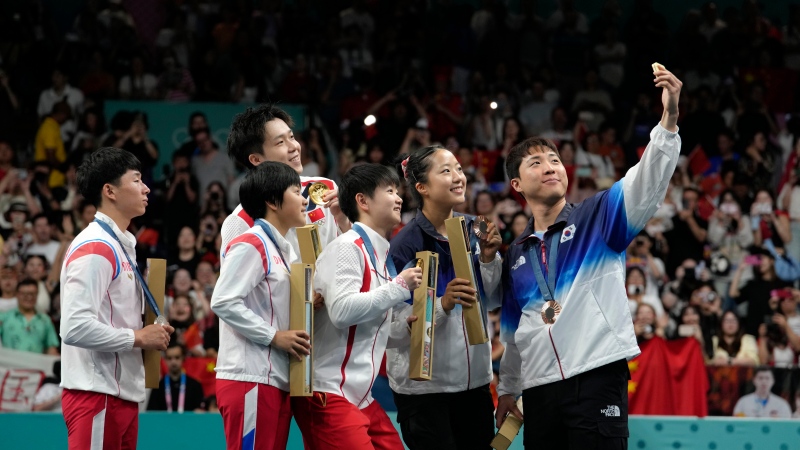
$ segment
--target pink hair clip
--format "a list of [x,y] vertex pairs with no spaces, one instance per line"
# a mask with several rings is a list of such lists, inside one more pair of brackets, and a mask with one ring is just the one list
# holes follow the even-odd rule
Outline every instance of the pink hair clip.
[[410,158],[406,157],[401,163],[401,165],[404,177],[406,179],[408,178],[407,169],[408,159]]

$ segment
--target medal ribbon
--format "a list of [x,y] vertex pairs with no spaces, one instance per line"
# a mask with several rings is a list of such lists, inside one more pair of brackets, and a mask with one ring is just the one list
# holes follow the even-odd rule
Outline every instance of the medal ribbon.
[[278,252],[281,259],[285,266],[287,271],[290,272],[290,267],[287,263],[274,235],[271,228],[264,219],[258,219],[256,222],[261,228],[276,248]]
[[94,222],[96,223],[105,231],[117,241],[122,249],[122,252],[125,256],[129,264],[132,268],[137,280],[141,286],[146,300],[151,309],[157,317],[162,316],[159,308],[153,296],[143,278],[137,266],[131,260],[120,240],[109,225],[102,221],[95,219]]
[[308,212],[314,210],[317,206],[315,202],[312,199],[310,195],[310,187],[315,183],[309,183],[305,188],[301,194],[304,198],[308,200],[308,204],[306,208],[306,212]]
[[[186,385],[186,375],[182,372],[180,380],[179,394],[178,403],[178,413],[184,413]],[[172,404],[171,379],[168,373],[164,378],[165,386],[165,397],[167,409],[168,413],[173,411]]]
[[[376,261],[374,249],[367,234],[359,224],[353,224],[352,228],[362,238],[371,262],[377,274],[378,272],[378,267]],[[391,279],[397,278],[397,271],[392,258],[387,254],[385,265],[385,267],[388,272]]]
[[[556,278],[556,266],[559,242],[560,242],[560,233],[554,233],[550,240],[550,251],[549,260],[545,260],[543,247],[543,254],[541,260],[536,256],[533,247],[529,248],[529,255],[537,283],[545,301],[555,301],[554,297]],[[545,264],[547,271],[547,282],[545,279],[541,264]],[[542,238],[541,245],[543,246],[546,244]]]

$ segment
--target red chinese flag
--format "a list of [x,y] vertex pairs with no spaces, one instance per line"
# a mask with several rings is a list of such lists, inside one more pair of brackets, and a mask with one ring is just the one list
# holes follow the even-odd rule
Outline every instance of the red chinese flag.
[[701,349],[698,342],[693,337],[669,342],[657,337],[639,345],[643,354],[628,363],[631,371],[631,379],[628,386],[629,414],[707,416],[707,402],[708,381]]
[[195,379],[202,385],[205,397],[215,394],[215,386],[216,380],[215,371],[216,359],[214,358],[202,357],[187,357],[184,362],[184,372],[190,377]]

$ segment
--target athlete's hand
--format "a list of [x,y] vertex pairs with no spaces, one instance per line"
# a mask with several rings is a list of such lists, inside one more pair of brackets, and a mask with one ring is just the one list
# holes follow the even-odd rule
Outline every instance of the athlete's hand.
[[334,189],[328,191],[323,197],[324,207],[329,208],[335,219],[340,230],[345,231],[350,230],[351,224],[346,215],[342,211],[339,203],[338,194],[338,190]]
[[481,251],[480,260],[484,263],[489,263],[493,261],[498,250],[500,249],[502,242],[501,236],[495,223],[492,222],[488,224],[486,236],[480,240],[480,247]]
[[406,269],[399,274],[405,281],[410,291],[414,290],[421,285],[422,281],[422,268],[418,267],[413,267]]
[[152,324],[138,330],[134,330],[134,347],[149,350],[156,350],[163,351],[167,349],[170,339],[170,334],[174,332],[174,328],[168,325]]
[[315,292],[313,301],[314,309],[314,310],[318,310],[324,306],[324,298],[321,293],[317,292]]
[[445,293],[442,297],[442,308],[446,311],[451,311],[458,304],[459,304],[466,308],[471,308],[473,303],[477,302],[476,294],[476,290],[470,287],[470,281],[460,278],[455,278],[447,285]]
[[503,395],[498,398],[498,403],[496,411],[496,426],[499,430],[505,420],[507,414],[513,414],[521,420],[523,419],[523,415],[517,406],[513,395]]
[[309,355],[311,346],[309,334],[302,330],[289,330],[285,331],[277,331],[270,345],[287,352],[290,356],[294,356],[297,360],[302,360],[301,355]]

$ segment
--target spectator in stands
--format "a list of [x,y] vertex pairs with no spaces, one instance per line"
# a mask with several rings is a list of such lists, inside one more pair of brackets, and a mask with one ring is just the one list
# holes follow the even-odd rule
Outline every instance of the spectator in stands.
[[702,343],[706,360],[713,355],[712,337],[717,335],[720,325],[722,299],[716,291],[711,283],[707,282],[701,282],[696,285],[689,299],[689,305],[694,306],[700,314],[699,324],[703,335]]
[[600,142],[599,135],[594,132],[589,132],[584,138],[582,146],[578,148],[575,154],[575,163],[578,169],[587,169],[591,171],[591,177],[581,176],[584,178],[590,178],[598,181],[601,179],[609,179],[613,180],[617,179],[614,164],[609,157],[601,154],[600,149]]
[[575,114],[582,113],[592,113],[586,116],[585,121],[590,130],[598,131],[599,127],[614,110],[614,105],[610,95],[606,90],[599,86],[599,78],[596,70],[591,68],[584,73],[584,88],[577,92],[574,98],[571,111]]
[[18,271],[8,267],[4,267],[0,269],[0,314],[18,307],[17,297],[18,277]]
[[30,278],[20,281],[17,289],[18,307],[0,314],[0,337],[3,347],[15,350],[58,355],[59,340],[52,322],[48,315],[37,311],[37,297],[39,289],[38,283]]
[[659,326],[656,312],[650,304],[646,303],[639,303],[633,316],[634,328],[638,343],[640,344],[649,340],[657,336],[663,338],[665,337],[665,331],[663,327]]
[[10,266],[15,266],[22,261],[27,251],[27,247],[33,242],[33,236],[26,225],[29,217],[29,211],[27,207],[24,203],[12,203],[5,213],[5,220],[9,223],[11,228],[5,232],[5,240],[3,248],[3,256],[7,258],[6,264]]
[[172,161],[172,173],[168,181],[168,188],[166,194],[165,225],[167,237],[167,242],[175,242],[184,227],[196,228],[199,221],[199,207],[200,189],[198,179],[191,173],[190,162],[190,156],[179,151],[173,154]]
[[171,326],[176,329],[172,339],[182,346],[186,345],[185,335],[190,326],[195,323],[195,318],[191,302],[188,295],[183,293],[176,294],[170,303],[169,308],[169,321]]
[[176,247],[173,254],[169,257],[169,270],[172,274],[179,269],[185,269],[190,273],[194,273],[200,260],[200,255],[196,247],[196,234],[192,228],[188,226],[184,226],[180,231],[177,238]]
[[767,189],[758,189],[750,212],[752,230],[753,230],[755,246],[762,246],[765,240],[771,239],[773,244],[777,248],[784,248],[791,243],[792,238],[789,215],[784,211],[776,208],[774,197],[771,191]]
[[740,171],[751,179],[751,185],[755,190],[768,189],[772,186],[773,173],[777,171],[779,164],[778,158],[774,151],[768,146],[767,138],[764,132],[758,131],[751,136],[745,148],[744,154],[740,161]]
[[34,254],[26,257],[24,261],[24,276],[37,282],[38,288],[37,295],[36,310],[44,314],[48,314],[51,309],[51,296],[46,281],[48,276],[49,266],[44,256]]
[[553,109],[551,113],[551,128],[541,133],[540,136],[544,138],[549,139],[559,146],[562,141],[574,141],[573,131],[567,128],[568,124],[568,119],[567,112],[564,108],[559,106]]
[[705,346],[705,340],[703,330],[700,323],[701,317],[697,307],[690,305],[686,305],[681,311],[675,331],[671,336],[673,339],[688,338],[690,337],[696,339],[703,349]]
[[663,306],[658,296],[648,293],[647,284],[648,281],[642,268],[638,266],[631,266],[627,269],[625,281],[628,300],[631,316],[635,317],[641,304],[647,304],[651,306],[655,313],[655,317],[659,320],[663,327],[666,317]]
[[687,259],[693,259],[697,261],[704,259],[704,247],[707,237],[708,222],[701,217],[698,210],[698,201],[701,194],[697,189],[690,187],[683,189],[681,210],[673,217],[673,229],[664,233],[665,238],[670,242],[681,244],[671,246],[666,263],[668,273],[674,273],[675,268]]
[[759,364],[758,350],[756,340],[754,336],[744,333],[739,317],[732,311],[726,311],[722,316],[719,329],[717,335],[712,337],[713,355],[707,362],[710,365],[728,366],[732,365],[743,366],[755,366]]
[[795,365],[797,356],[800,351],[800,337],[789,323],[789,314],[792,314],[792,322],[797,323],[797,311],[793,293],[789,289],[772,291],[769,302],[770,307],[773,314],[765,317],[765,322],[759,326],[759,354],[762,364],[768,364],[775,367],[791,367]]
[[195,94],[196,88],[194,80],[190,72],[185,68],[180,66],[173,52],[169,50],[162,59],[162,63],[163,71],[159,78],[159,90],[162,99],[172,102],[183,102],[190,101]]
[[[132,114],[132,121],[127,129],[117,136],[111,146],[123,149],[133,154],[142,163],[142,175],[143,179],[146,183],[152,180],[152,169],[155,165],[159,156],[159,150],[157,144],[149,138],[148,131],[148,118],[146,114],[141,112],[136,112]],[[124,125],[121,121],[119,125]]]
[[130,73],[121,78],[119,84],[119,94],[122,99],[141,100],[155,99],[158,95],[157,86],[158,88],[158,80],[153,74],[145,72],[144,60],[141,56],[137,55],[131,59],[130,66]]
[[34,149],[34,161],[41,162],[45,162],[51,169],[49,180],[49,187],[55,187],[64,185],[64,175],[61,171],[61,165],[66,161],[67,155],[65,149],[65,142],[62,137],[61,126],[73,116],[68,102],[63,101],[55,104],[52,109],[49,115],[45,117],[36,134]]
[[775,381],[772,371],[769,367],[759,367],[754,374],[753,383],[755,387],[755,392],[742,396],[737,402],[734,408],[733,415],[738,417],[759,418],[766,417],[787,419],[791,417],[791,410],[787,401],[771,392],[773,386]]
[[[775,259],[768,251],[758,248],[752,248],[749,255],[745,257],[735,272],[729,291],[729,296],[738,304],[748,302],[747,315],[745,319],[745,333],[760,336],[759,327],[763,322],[765,316],[771,313],[769,302],[772,290],[785,288],[786,283],[778,279],[775,270]],[[744,285],[740,286],[743,273],[746,268],[752,268],[753,278]]]
[[200,261],[197,266],[195,273],[195,282],[196,280],[195,290],[203,292],[206,298],[211,298],[216,284],[218,274],[214,270],[213,265],[207,261]]
[[557,103],[545,97],[545,86],[543,81],[537,79],[532,82],[530,99],[520,107],[519,118],[525,129],[525,133],[529,136],[538,135],[551,128],[551,114]]
[[76,215],[75,219],[76,231],[84,230],[88,224],[92,222],[97,211],[96,207],[88,201],[84,200],[78,205],[76,211]]
[[193,156],[191,164],[192,172],[197,179],[199,184],[199,193],[204,194],[207,190],[210,184],[215,181],[227,185],[231,183],[236,177],[235,169],[231,160],[223,153],[216,148],[207,129],[197,131],[194,136],[197,146],[198,153]]
[[66,72],[63,68],[59,67],[53,70],[51,79],[52,83],[51,87],[42,91],[39,97],[37,111],[39,118],[43,119],[52,113],[54,108],[57,103],[64,102],[70,107],[67,116],[61,124],[59,131],[64,142],[70,142],[76,131],[75,117],[82,112],[84,103],[84,94],[80,90],[68,84],[68,77]]
[[201,383],[189,376],[182,370],[185,359],[185,350],[174,338],[166,350],[164,357],[167,367],[167,372],[160,382],[159,387],[151,392],[147,407],[147,411],[162,411],[182,413],[186,411],[194,412],[200,409],[204,398],[203,389]]
[[[661,286],[666,278],[667,280],[665,266],[663,261],[652,253],[653,244],[652,239],[646,231],[641,231],[628,248],[627,255],[626,265],[631,266],[637,266],[641,268],[645,275],[646,295],[652,298],[658,299]],[[659,298],[658,303],[661,303]]]
[[608,26],[603,32],[603,42],[599,42],[594,46],[593,53],[594,61],[598,64],[598,68],[600,80],[613,90],[619,88],[624,78],[624,63],[627,50],[625,43],[618,41],[618,30],[612,26]]
[[104,117],[100,110],[95,107],[90,107],[83,112],[80,119],[77,132],[72,141],[71,148],[71,153],[77,153],[77,156],[70,155],[70,159],[75,158],[80,163],[86,155],[101,145],[106,133],[106,126]]
[[[206,116],[202,111],[195,111],[190,115],[186,131],[190,138],[187,142],[183,143],[177,152],[189,158],[191,158],[198,148],[198,144],[194,137],[198,131],[204,130],[211,135],[211,129]],[[215,148],[217,146],[215,141]]]
[[[210,312],[210,307],[208,297],[206,297],[203,289],[198,288],[197,282],[192,280],[190,272],[185,269],[178,269],[173,276],[172,285],[172,296],[165,299],[165,308],[171,313],[172,309],[171,302],[179,296],[184,296],[188,298],[192,320],[205,318]],[[185,317],[180,320],[186,320]]]
[[30,219],[34,229],[32,234],[33,240],[26,250],[25,256],[32,255],[39,255],[44,256],[48,264],[52,266],[55,261],[58,251],[60,247],[60,243],[56,240],[52,239],[51,232],[52,225],[48,217],[43,214],[39,214]]
[[749,214],[743,214],[741,206],[731,190],[726,190],[719,195],[719,205],[714,211],[708,222],[708,241],[713,251],[718,252],[727,258],[732,266],[736,266],[746,253],[746,249],[753,245],[754,238]]
[[777,202],[779,209],[787,212],[790,223],[790,234],[797,237],[787,243],[785,249],[787,254],[796,260],[800,260],[800,159],[796,156],[800,150],[800,139],[796,139],[795,148],[795,160],[794,165],[787,165],[786,171],[788,175],[783,175],[786,179],[778,197]]
[[201,216],[212,215],[221,223],[230,212],[227,201],[228,197],[225,186],[227,185],[217,181],[212,181],[208,186],[204,194],[200,212]]

